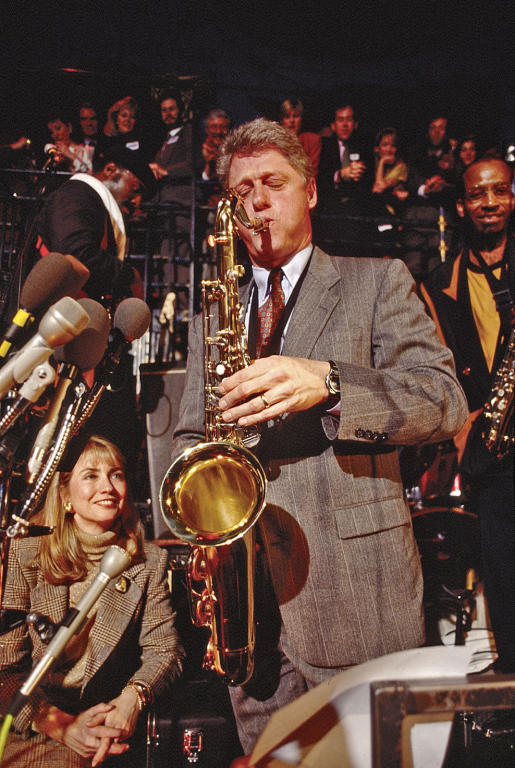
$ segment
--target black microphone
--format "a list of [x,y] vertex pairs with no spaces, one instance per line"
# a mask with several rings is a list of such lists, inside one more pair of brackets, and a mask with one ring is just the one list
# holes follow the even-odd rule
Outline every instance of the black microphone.
[[55,347],[65,344],[80,333],[87,325],[89,317],[85,309],[75,300],[68,296],[64,296],[47,311],[41,320],[37,334],[0,368],[0,398],[3,398],[14,385],[22,383],[28,378],[35,367],[48,360]]
[[75,426],[75,434],[93,412],[103,392],[109,387],[113,387],[115,377],[124,357],[128,352],[132,342],[144,335],[150,324],[151,315],[149,307],[143,300],[136,298],[127,298],[120,302],[115,312],[112,329],[106,351],[95,372],[95,381],[91,389],[84,399],[82,412]]
[[0,362],[15,348],[26,340],[28,330],[39,313],[44,311],[65,295],[75,296],[86,282],[90,274],[89,269],[73,256],[53,252],[38,260],[27,276],[21,290],[20,301],[20,307],[16,312],[9,327],[3,337],[0,347]]
[[[25,520],[23,525],[17,535],[17,538],[38,537],[52,534],[54,530],[54,526],[46,526],[34,524],[25,524]],[[9,537],[8,529],[0,528],[0,534]]]
[[78,304],[86,311],[89,317],[88,323],[80,335],[72,339],[63,345],[56,347],[53,355],[55,360],[70,363],[78,367],[82,372],[95,368],[100,362],[104,354],[108,342],[111,324],[107,310],[98,302],[89,298],[78,299]]
[[114,545],[108,548],[102,558],[97,575],[75,607],[70,609],[39,661],[32,670],[28,677],[14,697],[11,703],[9,714],[15,717],[26,703],[28,698],[49,671],[72,637],[80,631],[92,607],[111,581],[116,578],[129,566],[131,558],[127,551],[118,546]]
[[44,153],[48,158],[44,164],[42,170],[45,171],[51,170],[51,169],[58,158],[59,154],[57,147],[51,143],[47,143],[44,147]]
[[127,298],[120,302],[115,312],[113,323],[114,327],[120,330],[127,341],[131,342],[141,337],[148,329],[150,324],[151,316],[150,310],[147,304],[141,299],[133,297],[134,298]]
[[113,364],[118,364],[122,355],[129,350],[132,342],[144,335],[150,325],[151,315],[149,307],[143,300],[136,298],[128,298],[121,301],[116,310],[113,321],[113,327],[103,363],[106,369],[111,369]]

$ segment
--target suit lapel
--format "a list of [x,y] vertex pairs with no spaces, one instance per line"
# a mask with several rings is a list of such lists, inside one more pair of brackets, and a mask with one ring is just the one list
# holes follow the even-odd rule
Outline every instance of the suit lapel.
[[282,354],[294,357],[310,357],[314,347],[321,335],[328,321],[340,300],[338,285],[341,278],[333,266],[329,257],[319,248],[315,247],[307,273],[303,283],[287,329]]
[[120,638],[133,618],[142,597],[142,589],[134,580],[135,575],[145,568],[142,563],[131,567],[113,584],[109,585],[99,599],[96,618],[91,631],[89,655],[84,678],[83,688],[106,661],[115,648]]
[[[332,264],[330,258],[319,248],[315,246],[307,273],[305,277],[289,322],[281,354],[294,357],[309,357],[325,326],[340,300],[338,285],[341,277]],[[245,315],[248,310],[248,303],[251,297],[252,280],[248,285],[244,286],[241,292],[241,301],[245,309]]]

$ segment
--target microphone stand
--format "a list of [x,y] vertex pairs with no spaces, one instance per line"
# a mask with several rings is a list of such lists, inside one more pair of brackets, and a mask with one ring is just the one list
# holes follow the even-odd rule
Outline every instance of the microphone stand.
[[[37,218],[42,206],[43,200],[47,190],[47,180],[49,175],[55,176],[62,174],[56,169],[54,161],[43,171],[29,171],[30,175],[42,176],[44,180],[38,187],[35,197],[33,199],[33,205],[26,220],[24,237],[16,263],[10,270],[10,278],[0,301],[0,323],[4,322],[4,317],[5,311],[13,297],[12,295],[14,286],[16,290],[16,299],[13,303],[16,307],[19,306],[23,277],[24,267],[27,255],[31,253],[35,234]],[[16,193],[11,196],[16,199]],[[71,174],[67,173],[68,178]]]
[[38,509],[45,493],[58,467],[60,461],[69,442],[75,431],[75,426],[82,408],[86,386],[83,382],[79,382],[74,389],[74,397],[67,407],[56,436],[52,447],[46,456],[40,471],[35,475],[34,482],[29,486],[24,496],[20,501],[17,514],[11,515],[14,522],[7,529],[7,537],[12,538],[21,536],[30,535],[30,525],[26,522]]

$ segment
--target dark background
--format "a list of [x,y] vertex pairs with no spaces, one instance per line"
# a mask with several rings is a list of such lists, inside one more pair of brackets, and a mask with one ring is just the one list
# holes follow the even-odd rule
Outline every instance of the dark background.
[[422,132],[433,111],[447,111],[451,121],[451,135],[458,136],[473,130],[491,142],[505,143],[515,138],[514,18],[510,2],[402,2],[357,0],[326,2],[252,2],[172,0],[157,2],[19,2],[4,0],[1,11],[0,80],[0,133],[46,141],[45,124],[48,109],[58,104],[75,116],[80,100],[91,99],[102,112],[119,97],[134,95],[151,125],[159,123],[151,89],[176,81],[193,92],[195,115],[200,116],[213,105],[227,107],[237,123],[260,114],[275,118],[277,102],[294,93],[302,98],[306,107],[305,128],[317,129],[330,122],[332,99],[344,93],[359,109],[361,128],[372,137],[384,124],[398,126],[407,142]]

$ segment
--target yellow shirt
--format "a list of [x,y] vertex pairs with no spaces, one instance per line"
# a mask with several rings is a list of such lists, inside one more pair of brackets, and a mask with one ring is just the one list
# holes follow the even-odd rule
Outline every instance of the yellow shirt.
[[[474,321],[479,335],[484,356],[489,370],[492,370],[500,327],[500,319],[492,292],[484,273],[468,268],[467,275],[469,292]],[[501,268],[493,270],[493,275],[498,279],[500,278]]]

